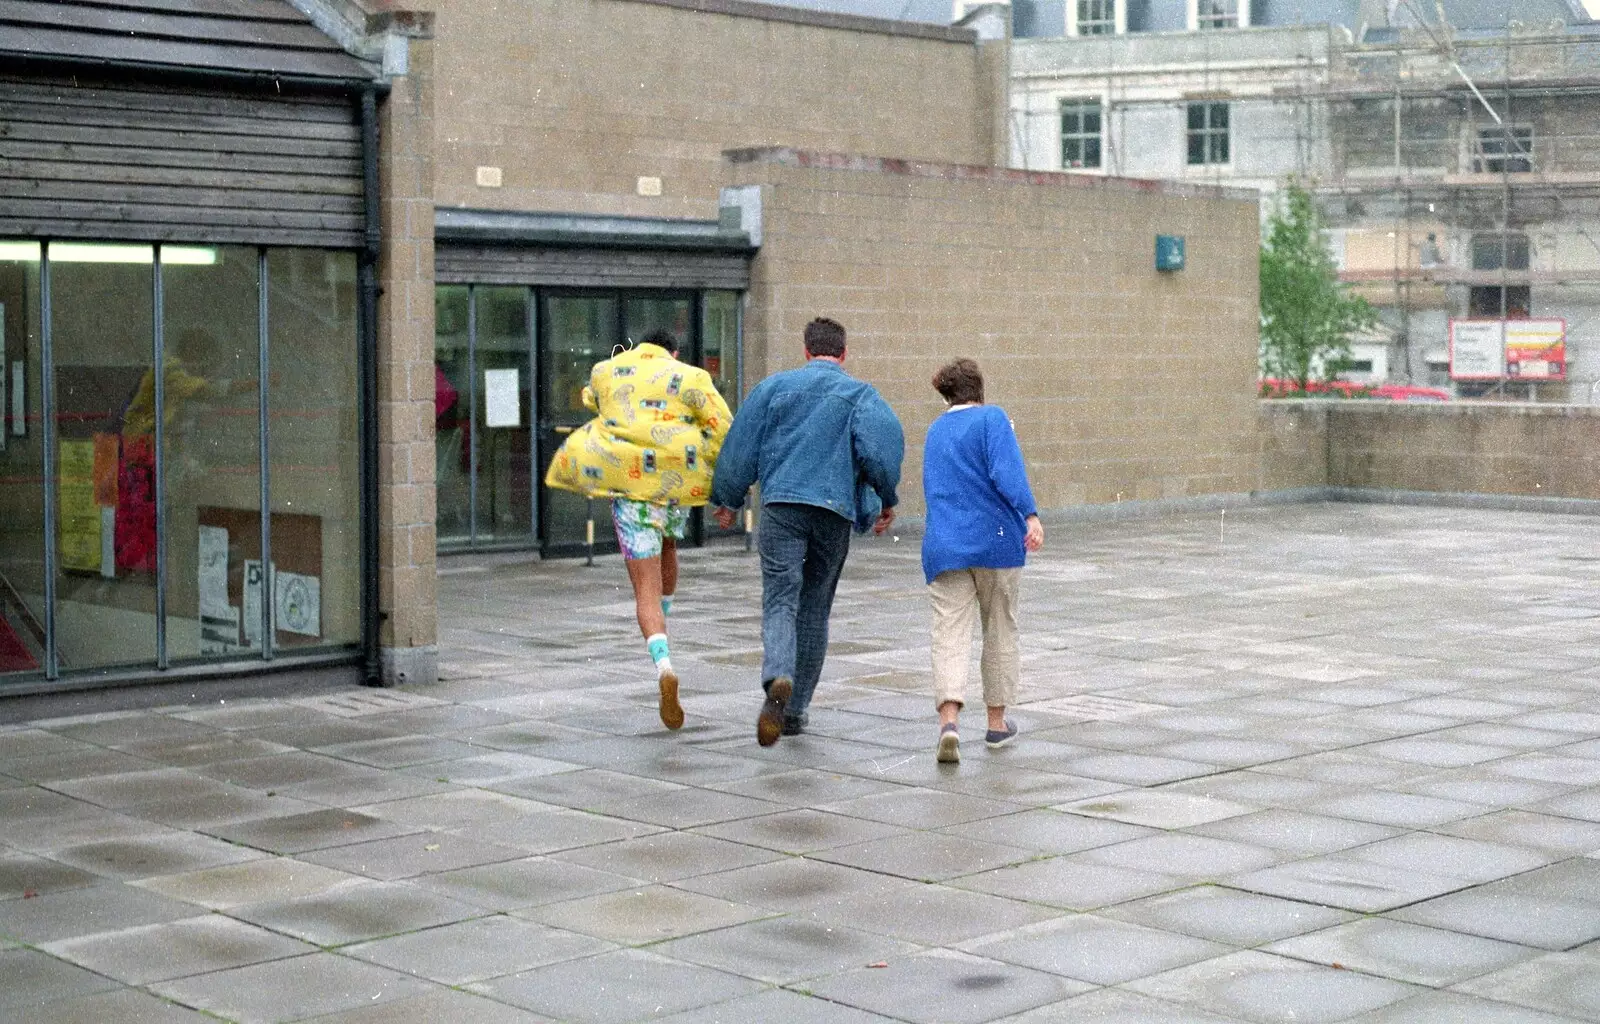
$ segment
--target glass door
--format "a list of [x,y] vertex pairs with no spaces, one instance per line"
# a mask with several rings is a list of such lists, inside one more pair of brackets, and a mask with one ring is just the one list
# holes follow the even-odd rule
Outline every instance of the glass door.
[[480,287],[473,288],[473,385],[478,389],[473,432],[473,540],[478,543],[531,543],[534,537],[532,422],[532,374],[529,323],[529,290],[525,287]]
[[[601,294],[553,293],[544,295],[541,315],[539,452],[538,467],[547,468],[560,444],[577,428],[593,417],[581,399],[593,365],[609,357],[621,340],[621,310],[617,296]],[[609,511],[602,502],[590,502],[578,494],[541,485],[542,550],[547,554],[573,554],[586,548],[592,515],[597,550],[616,550],[609,526]]]

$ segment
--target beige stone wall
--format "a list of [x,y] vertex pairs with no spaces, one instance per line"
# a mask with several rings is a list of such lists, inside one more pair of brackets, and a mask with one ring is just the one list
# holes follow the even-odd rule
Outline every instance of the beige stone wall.
[[[754,264],[746,333],[747,381],[801,363],[801,329],[815,315],[833,316],[850,331],[849,369],[878,386],[902,418],[909,438],[903,511],[921,512],[920,449],[927,426],[943,407],[928,381],[940,362],[957,355],[975,356],[986,371],[988,399],[1006,409],[1016,424],[1041,508],[1250,491],[1259,487],[1256,381],[1258,216],[1255,195],[1097,178],[833,159],[840,169],[797,165],[830,161],[812,154],[773,153],[730,166],[733,180],[763,187],[763,247]],[[1189,268],[1169,275],[1153,269],[1156,233],[1186,235]]]
[[1262,401],[1263,490],[1325,483],[1336,487],[1460,494],[1483,494],[1600,500],[1600,408],[1526,403],[1478,403],[1418,404],[1352,401],[1324,402]]
[[408,74],[393,79],[390,93],[380,107],[380,176],[382,250],[378,270],[381,293],[378,311],[380,606],[385,615],[379,636],[386,682],[431,682],[436,669],[437,616],[435,557],[434,415],[433,91],[434,41],[424,38],[411,39]]
[[[994,124],[983,76],[1004,75],[1003,61],[983,60],[967,32],[954,41],[691,10],[659,3],[619,0],[423,0],[415,6],[437,10],[437,198],[440,205],[515,210],[610,213],[634,216],[715,217],[723,149],[773,144],[971,163],[990,162]],[[500,167],[502,187],[485,189],[474,182],[478,166]],[[662,196],[645,198],[635,193],[640,176],[661,178]],[[756,5],[723,4],[740,11]]]

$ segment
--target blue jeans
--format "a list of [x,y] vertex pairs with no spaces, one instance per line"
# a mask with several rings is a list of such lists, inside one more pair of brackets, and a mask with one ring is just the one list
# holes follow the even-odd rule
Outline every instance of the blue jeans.
[[822,507],[800,504],[776,503],[764,505],[758,534],[763,586],[763,686],[781,676],[793,680],[793,691],[785,712],[788,719],[799,719],[808,707],[821,673],[828,642],[829,619],[839,577],[848,552],[852,523],[836,513]]

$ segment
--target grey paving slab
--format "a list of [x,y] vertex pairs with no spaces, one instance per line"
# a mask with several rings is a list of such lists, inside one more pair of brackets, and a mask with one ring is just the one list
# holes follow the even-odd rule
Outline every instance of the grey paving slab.
[[639,950],[626,949],[581,960],[551,965],[468,986],[471,990],[552,1018],[589,1024],[618,1024],[671,1014],[759,992],[764,986],[757,982]]
[[1025,849],[934,832],[919,831],[845,846],[831,847],[810,853],[812,859],[862,868],[870,871],[922,881],[939,881],[1031,860],[1036,854]]
[[564,901],[598,893],[637,887],[637,879],[542,857],[534,857],[421,876],[412,882],[415,886],[485,910],[499,912]]
[[1176,875],[1122,868],[1085,861],[1073,854],[965,876],[949,881],[952,886],[1072,910],[1091,910],[1185,887],[1193,881]]
[[1565,950],[1600,938],[1600,903],[1576,898],[1569,892],[1514,887],[1509,881],[1491,883],[1405,907],[1391,914],[1397,919],[1552,950]]
[[316,850],[300,854],[299,860],[375,879],[394,880],[495,862],[521,859],[527,854],[525,850],[441,832],[421,832],[397,837]]
[[130,985],[139,985],[307,954],[316,950],[311,945],[220,915],[214,914],[46,943],[41,948],[52,955]]
[[35,897],[40,894],[101,884],[104,877],[51,859],[19,852],[0,851],[0,901],[30,894]]
[[920,788],[903,787],[896,790],[823,805],[819,809],[840,814],[914,828],[927,829],[1000,816],[1023,810],[1023,806],[1010,802]]
[[1336,852],[1390,838],[1402,834],[1397,828],[1279,808],[1271,809],[1193,826],[1188,831],[1195,834],[1247,843],[1292,854],[1311,855]]
[[1132,982],[1127,987],[1148,995],[1263,1024],[1283,1022],[1338,1022],[1422,992],[1421,988],[1356,972],[1332,968],[1247,950]]
[[622,945],[644,945],[707,931],[725,928],[774,915],[773,911],[667,886],[649,886],[641,888],[608,892],[565,902],[542,904],[512,912],[517,916]]
[[945,952],[938,952],[894,960],[882,968],[864,967],[813,983],[810,990],[825,999],[919,1024],[977,1024],[1059,1000],[1087,989],[1085,985],[1061,977],[994,960]]
[[121,883],[111,883],[97,886],[42,894],[35,898],[17,898],[0,903],[0,934],[34,944],[205,914],[201,908]]
[[343,954],[452,987],[527,970],[544,965],[596,954],[615,948],[610,942],[512,917],[496,915],[344,947]]
[[1185,1006],[1117,988],[1103,988],[1012,1017],[1005,1018],[1003,1024],[1239,1024],[1240,1018],[1219,1016],[1194,1007]]
[[404,883],[367,882],[329,889],[313,895],[227,908],[228,915],[322,946],[329,947],[408,932],[483,916],[484,910]]
[[270,857],[228,866],[144,879],[131,884],[141,889],[214,910],[274,900],[281,900],[318,893],[344,885],[357,884],[363,879],[359,876],[282,857]]
[[1101,847],[1081,853],[1075,859],[1085,862],[1181,876],[1198,879],[1215,879],[1268,866],[1285,859],[1285,855],[1266,846],[1205,836],[1169,833],[1135,840],[1113,846]]
[[1090,914],[1079,914],[1042,923],[995,938],[961,945],[968,952],[1097,985],[1119,984],[1228,953],[1229,947],[1203,939]]
[[1184,828],[1245,814],[1257,809],[1250,805],[1206,796],[1167,790],[1132,789],[1062,805],[1055,809],[1084,816],[1103,818],[1163,829]]
[[0,952],[0,977],[5,977],[5,984],[0,986],[0,1011],[8,1011],[23,1019],[33,1019],[31,1015],[42,1007],[56,1000],[116,989],[117,984],[109,979],[41,952],[20,948]]
[[476,789],[459,789],[446,792],[357,806],[353,811],[412,829],[419,828],[449,829],[517,820],[534,813],[552,809],[550,805],[524,798]]
[[1442,988],[1539,955],[1541,951],[1528,947],[1380,918],[1368,918],[1276,942],[1264,947],[1265,951],[1322,964],[1337,965],[1382,977]]
[[784,985],[857,967],[886,962],[918,951],[921,947],[892,938],[846,927],[783,916],[707,931],[660,944],[657,953],[776,985]]
[[1525,848],[1542,850],[1555,854],[1572,855],[1600,850],[1600,823],[1565,818],[1526,811],[1502,810],[1475,818],[1462,820],[1438,827],[1436,831],[1465,838],[1519,845]]
[[733,901],[793,913],[804,913],[814,908],[853,903],[879,896],[910,893],[919,889],[917,883],[845,866],[830,864],[801,857],[785,857],[754,866],[681,879],[673,883],[676,887],[721,897]]
[[1349,1024],[1461,1024],[1576,1024],[1577,1018],[1558,1016],[1510,1004],[1448,992],[1428,992],[1349,1019]]
[[1364,913],[1378,912],[1414,903],[1467,887],[1469,883],[1463,879],[1361,861],[1341,854],[1303,860],[1237,876],[1229,880],[1229,886],[1254,892],[1327,905]]
[[651,882],[671,881],[743,867],[779,859],[782,855],[775,852],[691,833],[669,832],[600,845],[562,851],[551,855],[557,859]]
[[1424,873],[1439,874],[1475,882],[1485,882],[1542,867],[1555,858],[1550,855],[1515,846],[1414,831],[1404,836],[1383,840],[1348,851],[1347,855],[1353,859]]
[[158,994],[240,1024],[276,1024],[355,1008],[376,1006],[428,992],[429,984],[409,976],[331,953],[314,953],[308,955],[154,984],[149,989]]
[[214,1024],[215,1018],[134,989],[121,990],[54,1000],[42,1004],[0,1008],[0,1024],[156,1024]]
[[640,821],[631,821],[590,812],[556,809],[531,812],[521,816],[450,829],[452,833],[469,841],[514,848],[525,854],[541,854],[623,840],[668,831],[664,827]]
[[1156,830],[1115,821],[1085,817],[1049,809],[1037,809],[950,826],[938,830],[948,834],[1047,853],[1072,853],[1121,843],[1156,834]]
[[227,841],[277,854],[293,854],[415,832],[418,828],[381,819],[352,810],[328,809],[278,817],[258,819],[204,828],[205,833]]
[[774,989],[749,996],[741,997],[657,1019],[662,1024],[746,1024],[751,1021],[782,1021],[786,1024],[888,1024],[889,1018],[819,998],[810,997],[788,990]]
[[309,1024],[438,1024],[442,1022],[458,1022],[474,1024],[549,1024],[549,1019],[526,1010],[458,990],[440,989],[418,996],[398,999],[306,1019]]
[[1043,906],[935,884],[925,884],[896,889],[876,895],[807,907],[811,919],[849,926],[927,946],[948,946],[982,936],[1010,930],[1059,916],[1059,911]]
[[67,847],[53,852],[52,859],[89,871],[106,878],[131,880],[259,859],[266,855],[258,851],[230,844],[208,836],[179,832],[171,832]]
[[1241,947],[1249,947],[1342,924],[1355,918],[1351,912],[1304,902],[1277,898],[1208,884],[1118,905],[1099,912],[1101,916],[1189,935]]
[[803,854],[907,834],[907,830],[887,823],[808,809],[796,809],[696,828],[696,833],[785,853]]
[[1567,953],[1552,953],[1458,985],[1458,991],[1525,1006],[1582,1020],[1600,1020],[1600,951],[1592,947]]

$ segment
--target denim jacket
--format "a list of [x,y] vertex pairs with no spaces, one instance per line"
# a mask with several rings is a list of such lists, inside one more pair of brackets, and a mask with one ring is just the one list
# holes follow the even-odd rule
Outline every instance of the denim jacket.
[[793,503],[824,507],[854,522],[859,530],[869,525],[882,509],[895,506],[904,450],[903,430],[891,408],[871,385],[850,376],[837,363],[817,358],[798,369],[780,372],[757,384],[735,416],[716,463],[711,496],[712,504],[738,509],[752,484],[760,482],[762,503]]

